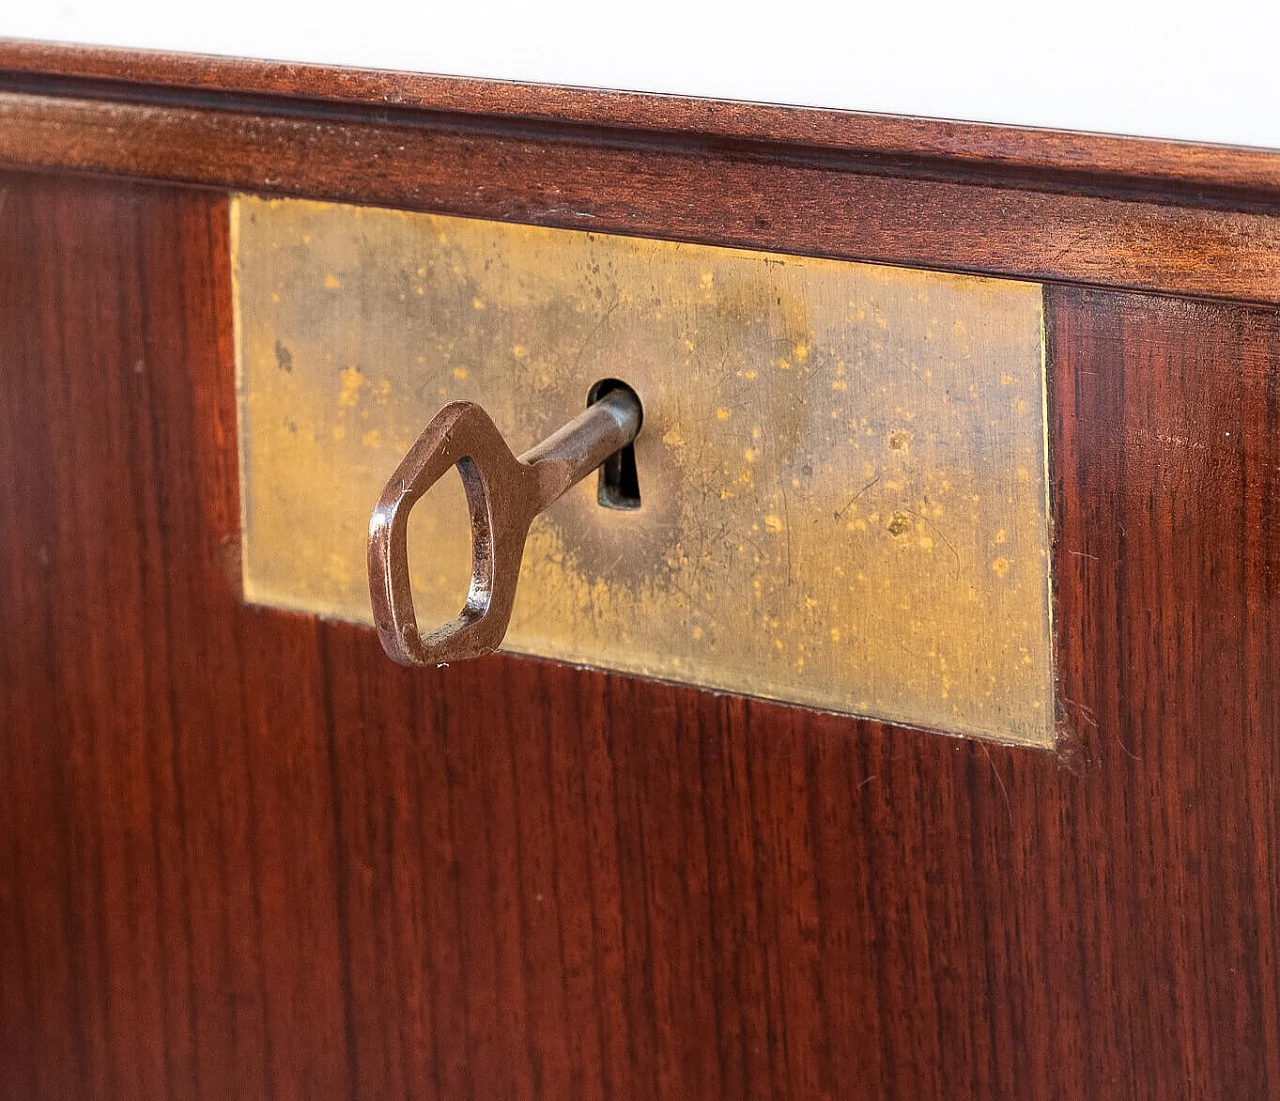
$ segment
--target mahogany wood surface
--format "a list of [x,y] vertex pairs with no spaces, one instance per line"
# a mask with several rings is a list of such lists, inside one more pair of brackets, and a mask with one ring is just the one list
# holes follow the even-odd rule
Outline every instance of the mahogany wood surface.
[[688,134],[760,144],[772,155],[779,145],[884,158],[897,172],[932,160],[941,171],[1036,174],[1060,187],[1064,178],[1118,187],[1183,189],[1189,194],[1211,190],[1263,193],[1273,198],[1280,192],[1280,151],[879,114],[296,63],[0,39],[0,78],[30,88],[92,89],[102,95],[160,102],[201,91],[258,100],[269,112],[287,104],[362,105],[463,118],[540,121],[565,131],[584,128],[630,131],[687,138]]
[[1059,753],[995,746],[503,656],[428,672],[394,668],[369,631],[244,607],[234,585],[238,512],[226,201],[217,192],[12,173],[0,182],[0,1097],[1244,1098],[1280,1095],[1280,652],[1275,635],[1280,531],[1280,317],[1274,309],[1062,287],[1049,290],[1055,559],[1064,739]]
[[1280,304],[1280,153],[832,112],[343,70],[0,43],[0,166],[69,170],[770,250],[1267,304]]

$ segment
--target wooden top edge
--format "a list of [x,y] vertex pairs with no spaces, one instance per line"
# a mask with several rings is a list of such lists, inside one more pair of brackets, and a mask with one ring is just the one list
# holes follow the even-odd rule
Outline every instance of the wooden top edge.
[[179,90],[308,101],[321,104],[370,106],[698,135],[751,142],[782,143],[889,158],[942,159],[974,167],[1035,172],[1065,172],[1194,189],[1202,187],[1259,192],[1280,191],[1280,150],[1274,150],[789,106],[526,83],[116,48],[69,45],[0,38],[0,76],[49,77],[155,91]]

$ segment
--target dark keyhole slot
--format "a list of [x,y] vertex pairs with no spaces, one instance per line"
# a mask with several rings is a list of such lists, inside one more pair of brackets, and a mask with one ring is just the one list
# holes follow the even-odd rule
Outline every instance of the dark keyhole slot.
[[[620,510],[635,510],[641,508],[641,502],[634,446],[630,444],[608,458],[599,468],[597,494],[598,504],[603,507]],[[610,393],[619,390],[625,390],[634,394],[634,389],[618,379],[606,378],[593,385],[588,395],[588,406],[597,402]]]

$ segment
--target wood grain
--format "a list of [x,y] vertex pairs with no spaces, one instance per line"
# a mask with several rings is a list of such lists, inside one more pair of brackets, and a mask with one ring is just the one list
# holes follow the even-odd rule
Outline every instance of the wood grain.
[[1146,289],[1265,302],[1280,301],[1280,215],[1212,209],[850,171],[819,164],[709,154],[706,150],[567,141],[516,134],[377,122],[371,123],[0,93],[0,165],[53,168],[381,205],[468,216],[957,271]]
[[1065,179],[1109,189],[1182,191],[1188,198],[1211,194],[1276,198],[1280,188],[1280,151],[821,109],[280,62],[0,39],[0,79],[21,87],[59,88],[71,96],[88,89],[119,98],[172,101],[175,93],[214,92],[228,99],[260,97],[266,111],[292,103],[378,107],[382,111],[405,109],[404,118],[425,115],[510,121],[517,119],[548,123],[565,132],[586,128],[761,144],[767,154],[782,146],[860,157],[868,166],[879,160],[901,173],[933,166],[936,171],[986,173],[990,179],[1039,177],[1060,189]]
[[0,179],[0,998],[0,1096],[838,1097],[1235,1098],[1280,1094],[1280,806],[1280,661],[1275,624],[1280,502],[1280,319],[1274,310],[1064,288],[1049,293],[1063,753],[1012,750],[507,657],[426,672],[393,668],[369,632],[243,607],[225,568],[238,523],[225,199],[203,192],[16,174]]
[[1280,153],[770,107],[301,67],[0,43],[0,165],[129,177],[811,255],[1270,304],[1280,303]]

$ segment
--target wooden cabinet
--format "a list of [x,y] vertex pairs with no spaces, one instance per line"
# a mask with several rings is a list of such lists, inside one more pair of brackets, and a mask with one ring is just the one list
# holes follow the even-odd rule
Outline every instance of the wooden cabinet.
[[[0,367],[0,1097],[1262,1097],[1280,1093],[1280,430],[1280,155],[426,80],[384,107],[379,77],[3,47],[0,51]],[[426,672],[394,668],[369,630],[246,607],[236,590],[239,514],[227,200],[231,187],[339,199],[637,233],[1045,280],[1060,743],[1055,751],[1011,748],[507,656]]]

